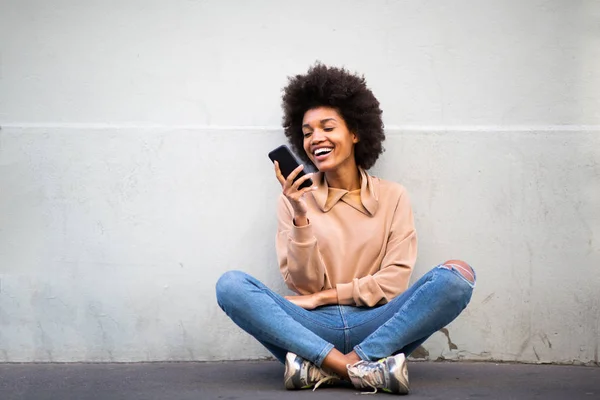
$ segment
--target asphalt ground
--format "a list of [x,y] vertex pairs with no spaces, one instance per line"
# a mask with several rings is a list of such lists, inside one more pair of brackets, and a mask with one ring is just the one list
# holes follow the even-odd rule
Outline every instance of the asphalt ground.
[[[0,400],[28,400],[65,399],[90,400],[94,399],[171,400],[226,399],[357,399],[358,392],[350,386],[320,388],[314,392],[310,390],[286,391],[283,386],[283,366],[276,361],[242,361],[232,362],[203,363],[199,362],[100,364],[0,364]],[[569,399],[600,399],[600,367],[495,363],[451,362],[409,362],[411,392],[406,399]],[[379,393],[376,398],[390,398],[391,394]]]

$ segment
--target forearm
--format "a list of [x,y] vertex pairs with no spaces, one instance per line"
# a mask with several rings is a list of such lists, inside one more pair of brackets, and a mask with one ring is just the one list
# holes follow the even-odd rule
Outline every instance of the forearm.
[[286,296],[285,298],[296,305],[305,309],[310,310],[323,306],[328,305],[334,304],[338,304],[337,295],[337,290],[334,288],[321,291],[306,295]]
[[391,265],[383,268],[379,271],[372,275],[367,275],[360,278],[355,278],[351,282],[343,284],[337,284],[338,298],[339,304],[354,304],[358,306],[369,307],[373,307],[378,304],[385,304],[408,288],[412,269],[409,265],[402,264],[400,265]]
[[320,292],[315,293],[315,295],[318,306],[322,306],[329,305],[338,304],[338,298],[337,289],[333,288],[332,289],[328,289]]

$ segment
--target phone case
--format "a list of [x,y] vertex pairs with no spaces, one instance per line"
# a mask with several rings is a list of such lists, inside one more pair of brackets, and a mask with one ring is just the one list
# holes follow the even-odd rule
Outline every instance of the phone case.
[[[291,172],[300,165],[299,161],[297,159],[291,151],[286,145],[282,145],[271,151],[268,155],[272,162],[277,161],[279,164],[280,169],[283,175],[287,178]],[[312,186],[314,184],[310,178],[299,186],[300,189]],[[303,169],[294,180],[294,182],[298,179],[306,174]]]

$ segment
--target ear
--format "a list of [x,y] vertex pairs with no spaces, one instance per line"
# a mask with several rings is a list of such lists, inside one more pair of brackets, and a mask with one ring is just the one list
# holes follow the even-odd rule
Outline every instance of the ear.
[[358,143],[360,140],[357,134],[356,133],[352,133],[352,140],[354,144]]

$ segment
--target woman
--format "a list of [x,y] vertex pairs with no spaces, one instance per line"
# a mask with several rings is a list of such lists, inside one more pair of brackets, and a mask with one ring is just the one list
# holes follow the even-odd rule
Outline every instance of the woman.
[[[382,152],[382,142],[385,138],[379,103],[367,87],[364,79],[345,70],[317,64],[305,74],[291,78],[283,96],[284,124],[285,133],[293,148],[305,162],[314,166],[319,172],[294,180],[303,167],[299,167],[286,179],[275,162],[275,174],[283,189],[278,204],[278,228],[276,246],[280,270],[287,286],[298,295],[282,297],[251,276],[239,271],[228,271],[217,282],[217,299],[220,306],[235,323],[254,337],[285,365],[284,383],[287,389],[317,388],[320,384],[348,380],[358,389],[380,390],[401,394],[409,393],[409,384],[405,358],[431,335],[455,319],[469,302],[475,282],[475,274],[468,264],[460,260],[449,260],[435,267],[408,289],[408,284],[417,257],[417,239],[411,206],[405,188],[399,184],[374,177],[367,173]],[[298,189],[307,178],[312,178],[315,186]]]

